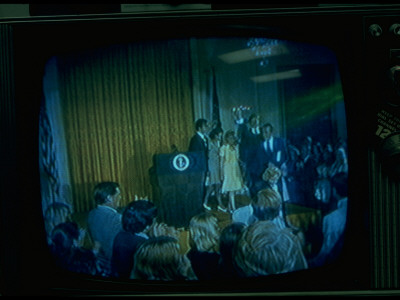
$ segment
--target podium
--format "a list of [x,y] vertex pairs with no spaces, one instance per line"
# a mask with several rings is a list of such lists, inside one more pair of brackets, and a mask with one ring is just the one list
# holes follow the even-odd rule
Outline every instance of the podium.
[[204,184],[207,170],[206,165],[207,161],[203,152],[175,152],[177,153],[158,154],[153,157],[154,166],[153,167],[153,174],[154,178],[152,182],[153,188],[153,192],[158,208],[158,216],[159,220],[171,226],[180,227],[188,227],[190,219],[195,215],[203,211],[202,206],[204,194]]

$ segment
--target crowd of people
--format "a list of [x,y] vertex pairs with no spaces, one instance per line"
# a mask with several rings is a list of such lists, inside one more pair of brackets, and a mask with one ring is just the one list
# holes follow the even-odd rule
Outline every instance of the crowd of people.
[[[95,187],[95,195],[101,194],[108,202],[98,201],[97,207],[92,210],[88,218],[88,233],[93,241],[93,248],[85,248],[82,244],[83,230],[68,217],[60,223],[54,226],[49,237],[49,243],[57,264],[70,271],[100,276],[109,276],[126,279],[157,280],[206,280],[248,277],[282,273],[307,268],[307,262],[302,252],[301,237],[293,230],[283,227],[272,221],[277,216],[267,212],[267,207],[260,208],[255,214],[259,219],[250,225],[234,221],[221,229],[216,216],[207,210],[192,217],[188,228],[189,248],[183,251],[180,240],[181,230],[157,221],[157,207],[148,199],[135,199],[127,205],[121,214],[113,207],[120,191],[118,183],[112,182],[102,182]],[[101,209],[110,219],[120,220],[119,227],[112,223],[102,222]]]
[[[284,273],[321,265],[334,259],[340,251],[346,222],[347,204],[347,167],[346,145],[344,141],[324,145],[307,136],[299,146],[273,135],[273,126],[269,123],[259,126],[260,117],[254,114],[246,121],[238,114],[236,120],[237,130],[230,130],[224,133],[220,127],[210,129],[207,120],[201,119],[196,122],[196,134],[190,142],[189,151],[204,151],[209,163],[207,167],[207,179],[205,186],[204,212],[193,216],[187,229],[188,249],[181,247],[182,230],[158,221],[158,210],[156,205],[148,199],[133,199],[122,211],[117,209],[121,196],[121,186],[116,182],[101,182],[95,186],[93,196],[96,207],[89,212],[87,219],[87,229],[80,228],[71,218],[72,211],[67,205],[50,206],[45,217],[49,244],[57,264],[71,271],[101,276],[109,276],[127,279],[172,280],[211,280],[219,278],[239,278]],[[317,240],[318,248],[314,256],[309,256],[305,251],[305,243],[311,236],[289,223],[284,205],[288,202],[320,210],[323,217],[319,231],[311,238]],[[221,228],[209,202],[212,196],[216,198],[218,211],[230,214],[232,222]],[[249,204],[237,208],[236,198],[245,193],[251,200]],[[91,242],[90,248],[83,244],[84,237],[89,237]],[[223,197],[229,200],[226,208],[223,204]]]

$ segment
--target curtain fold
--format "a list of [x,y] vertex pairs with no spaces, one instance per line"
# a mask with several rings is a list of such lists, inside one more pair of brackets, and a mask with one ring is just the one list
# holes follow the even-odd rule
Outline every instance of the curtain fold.
[[69,158],[71,182],[75,211],[80,212],[86,211],[94,207],[92,192],[94,187],[98,182],[112,180],[120,183],[123,197],[121,206],[128,204],[135,195],[153,197],[150,181],[149,170],[152,166],[154,154],[171,152],[171,146],[175,145],[179,151],[186,151],[188,142],[193,132],[193,120],[192,85],[188,42],[183,40],[172,41],[150,42],[125,45],[116,45],[58,57],[59,79],[65,130]]

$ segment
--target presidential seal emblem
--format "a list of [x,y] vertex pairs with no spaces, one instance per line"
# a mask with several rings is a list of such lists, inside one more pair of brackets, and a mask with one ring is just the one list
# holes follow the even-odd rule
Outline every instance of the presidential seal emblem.
[[173,159],[172,164],[174,168],[178,171],[183,171],[187,169],[189,167],[190,163],[189,158],[184,154],[177,154]]

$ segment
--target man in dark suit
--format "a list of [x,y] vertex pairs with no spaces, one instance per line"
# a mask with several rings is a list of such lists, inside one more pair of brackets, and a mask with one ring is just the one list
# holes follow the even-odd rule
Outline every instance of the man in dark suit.
[[273,127],[270,123],[266,123],[262,128],[262,133],[264,140],[262,144],[262,148],[266,151],[269,158],[269,163],[271,163],[275,166],[279,168],[286,159],[284,140],[281,138],[273,136]]
[[245,176],[246,184],[250,189],[253,184],[250,167],[251,162],[256,152],[257,147],[262,140],[261,129],[259,125],[260,120],[260,116],[256,114],[252,114],[248,119],[248,121],[241,117],[241,111],[239,111],[235,121],[238,126],[239,150],[239,154]]
[[207,133],[209,130],[209,125],[207,120],[205,119],[198,119],[195,123],[195,128],[196,132],[194,136],[191,139],[189,145],[189,149],[188,149],[190,152],[199,151],[203,152],[205,154],[206,162],[208,161],[208,140]]
[[252,194],[259,192],[257,187],[264,184],[262,176],[266,169],[270,166],[274,166],[279,168],[286,158],[284,142],[282,138],[276,137],[273,136],[273,126],[269,123],[267,123],[262,126],[261,131],[263,137],[263,141],[258,144],[257,148],[249,166],[250,171],[250,175],[254,184],[251,190]]
[[256,114],[252,114],[249,118],[247,122],[242,118],[235,121],[238,126],[238,137],[240,141],[240,156],[243,161],[247,161],[247,158],[253,154],[255,148],[262,140],[261,129],[259,125],[260,117]]

